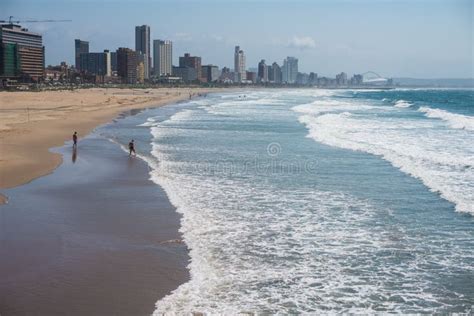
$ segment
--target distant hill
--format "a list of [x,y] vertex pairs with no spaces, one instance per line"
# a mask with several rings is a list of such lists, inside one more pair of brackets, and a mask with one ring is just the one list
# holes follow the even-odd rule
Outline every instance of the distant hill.
[[474,87],[474,78],[462,79],[427,79],[405,78],[393,78],[393,82],[395,85],[406,86],[434,87]]

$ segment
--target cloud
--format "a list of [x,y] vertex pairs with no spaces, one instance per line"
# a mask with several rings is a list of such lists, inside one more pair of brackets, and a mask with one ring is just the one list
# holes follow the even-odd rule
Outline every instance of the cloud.
[[178,32],[174,34],[173,39],[179,41],[191,41],[192,39],[192,35],[188,33],[182,32]]
[[295,36],[289,40],[287,45],[288,47],[297,48],[302,50],[307,49],[311,49],[316,47],[316,43],[314,39],[308,36],[303,36],[301,37]]
[[225,40],[223,36],[219,35],[210,35],[210,38],[218,42],[223,42]]
[[33,23],[31,24],[25,23],[24,27],[25,27],[31,31],[42,34],[45,33],[51,29],[55,26],[47,23]]

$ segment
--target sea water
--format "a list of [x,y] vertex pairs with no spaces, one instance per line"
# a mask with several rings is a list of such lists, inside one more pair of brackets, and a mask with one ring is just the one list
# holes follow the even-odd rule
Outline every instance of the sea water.
[[135,137],[140,155],[149,163],[151,179],[163,187],[182,218],[181,232],[190,252],[189,270],[192,278],[156,304],[156,312],[261,313],[371,312],[386,311],[410,313],[425,312],[473,312],[474,298],[474,90],[424,89],[367,90],[267,89],[214,94],[174,105],[145,111],[108,126],[101,132],[123,144]]

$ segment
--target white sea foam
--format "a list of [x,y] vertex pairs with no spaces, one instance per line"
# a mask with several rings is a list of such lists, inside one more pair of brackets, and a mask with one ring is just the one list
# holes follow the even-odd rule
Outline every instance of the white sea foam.
[[190,101],[189,104],[193,104],[201,106],[204,106],[209,104],[212,103],[212,100],[204,98],[200,98],[200,99]]
[[469,116],[453,113],[440,109],[436,109],[428,107],[420,107],[418,111],[426,114],[424,115],[430,118],[435,118],[443,120],[448,122],[451,127],[459,129],[464,129],[474,131],[474,116]]
[[404,100],[397,100],[394,104],[395,107],[402,108],[407,108],[413,105],[413,104],[408,102]]
[[365,110],[384,109],[384,107],[368,105],[360,104],[356,104],[346,101],[337,100],[331,99],[321,99],[323,100],[318,100],[311,103],[303,104],[295,106],[291,109],[297,112],[301,113],[314,115],[314,116],[330,112],[337,111],[354,111]]
[[186,120],[190,118],[192,114],[193,110],[189,109],[188,109],[178,112],[170,117],[169,120],[170,121],[177,121]]
[[153,117],[149,117],[151,118],[148,118],[146,122],[143,123],[138,125],[138,126],[145,127],[155,126],[157,125],[156,121]]
[[[234,131],[206,128],[210,125],[231,127],[235,119],[250,122],[269,115],[272,122],[285,119],[287,124],[293,120],[292,112],[278,107],[266,106],[268,102],[237,102],[228,97],[207,106],[178,113],[152,129],[151,179],[162,186],[182,217],[181,233],[190,251],[191,261],[189,265],[191,279],[156,304],[155,315],[200,312],[212,314],[263,313],[317,313],[331,311],[354,313],[389,311],[436,312],[449,305],[444,298],[463,299],[461,294],[438,287],[435,280],[427,277],[425,267],[435,261],[440,274],[464,267],[463,263],[469,261],[470,250],[438,247],[446,240],[446,232],[423,241],[405,231],[403,225],[389,223],[395,218],[391,209],[347,193],[321,190],[312,185],[295,187],[277,186],[268,177],[252,173],[230,175],[213,172],[202,165],[225,150],[234,151],[245,158],[246,147],[240,148]],[[437,123],[430,120],[415,121],[372,119],[361,114],[374,111],[400,111],[392,108],[329,99],[332,91],[318,100],[293,107],[301,122],[308,126],[312,138],[334,146],[364,151],[382,156],[406,172],[424,179],[429,186],[441,183],[440,190],[450,186],[459,188],[461,170],[473,167],[473,161],[464,151],[467,144],[442,138],[443,132],[419,136],[419,130],[431,130]],[[292,99],[298,95],[309,96],[312,91],[289,90],[287,96],[283,90],[275,94],[254,93],[249,97]],[[262,131],[246,131],[254,139],[262,138]],[[455,148],[446,153],[445,141],[450,141]],[[459,198],[459,189],[443,192]],[[228,147],[222,148],[217,144],[222,141]],[[193,159],[204,154],[206,159]]]
[[[384,282],[391,282],[390,274],[401,275],[400,286],[405,278],[411,278],[413,286],[407,285],[397,293],[409,301],[416,302],[419,298],[418,286],[430,286],[416,281],[421,277],[413,271],[400,266],[374,268],[373,282],[365,280],[363,274],[347,273],[346,262],[365,260],[375,255],[379,250],[394,247],[393,236],[399,236],[400,232],[374,226],[369,231],[365,228],[377,213],[377,208],[362,200],[340,193],[316,191],[312,189],[296,191],[282,191],[254,182],[216,178],[209,175],[191,173],[182,166],[171,167],[166,163],[171,157],[165,157],[155,148],[152,153],[162,163],[153,165],[152,179],[164,188],[172,202],[183,215],[181,231],[190,250],[191,261],[190,265],[191,279],[157,303],[154,315],[165,313],[188,314],[194,312],[203,312],[211,314],[235,314],[249,312],[273,313],[310,312],[329,309],[353,312],[366,312],[371,310],[370,305],[359,305],[376,294],[388,298],[384,308],[398,310],[397,304],[389,300],[392,295]],[[429,293],[424,293],[425,300],[435,301],[436,297]],[[396,252],[410,251],[406,248]],[[391,216],[388,210],[385,216]],[[354,246],[359,250],[354,253]]]
[[[469,136],[456,133],[448,133],[444,130],[435,128],[430,121],[418,121],[407,124],[405,120],[358,118],[349,117],[343,113],[330,113],[320,116],[303,115],[299,120],[309,128],[309,136],[318,141],[334,146],[363,151],[381,156],[403,171],[421,180],[432,190],[440,193],[442,197],[454,203],[458,211],[474,213],[474,187],[467,184],[474,183],[474,152],[472,148],[472,140]],[[424,130],[423,135],[418,131]]]

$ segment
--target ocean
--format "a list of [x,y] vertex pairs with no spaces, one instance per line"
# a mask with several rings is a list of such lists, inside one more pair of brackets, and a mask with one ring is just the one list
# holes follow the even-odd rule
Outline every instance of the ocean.
[[198,99],[145,111],[121,119],[100,129],[102,135],[125,146],[131,138],[135,139],[138,153],[149,165],[151,179],[165,190],[170,200],[182,215],[181,230],[191,258],[189,265],[191,279],[156,304],[156,314],[167,312],[245,313],[390,312],[414,313],[425,312],[473,312],[474,299],[474,90],[438,89],[346,90],[293,89],[265,89],[211,94]]

